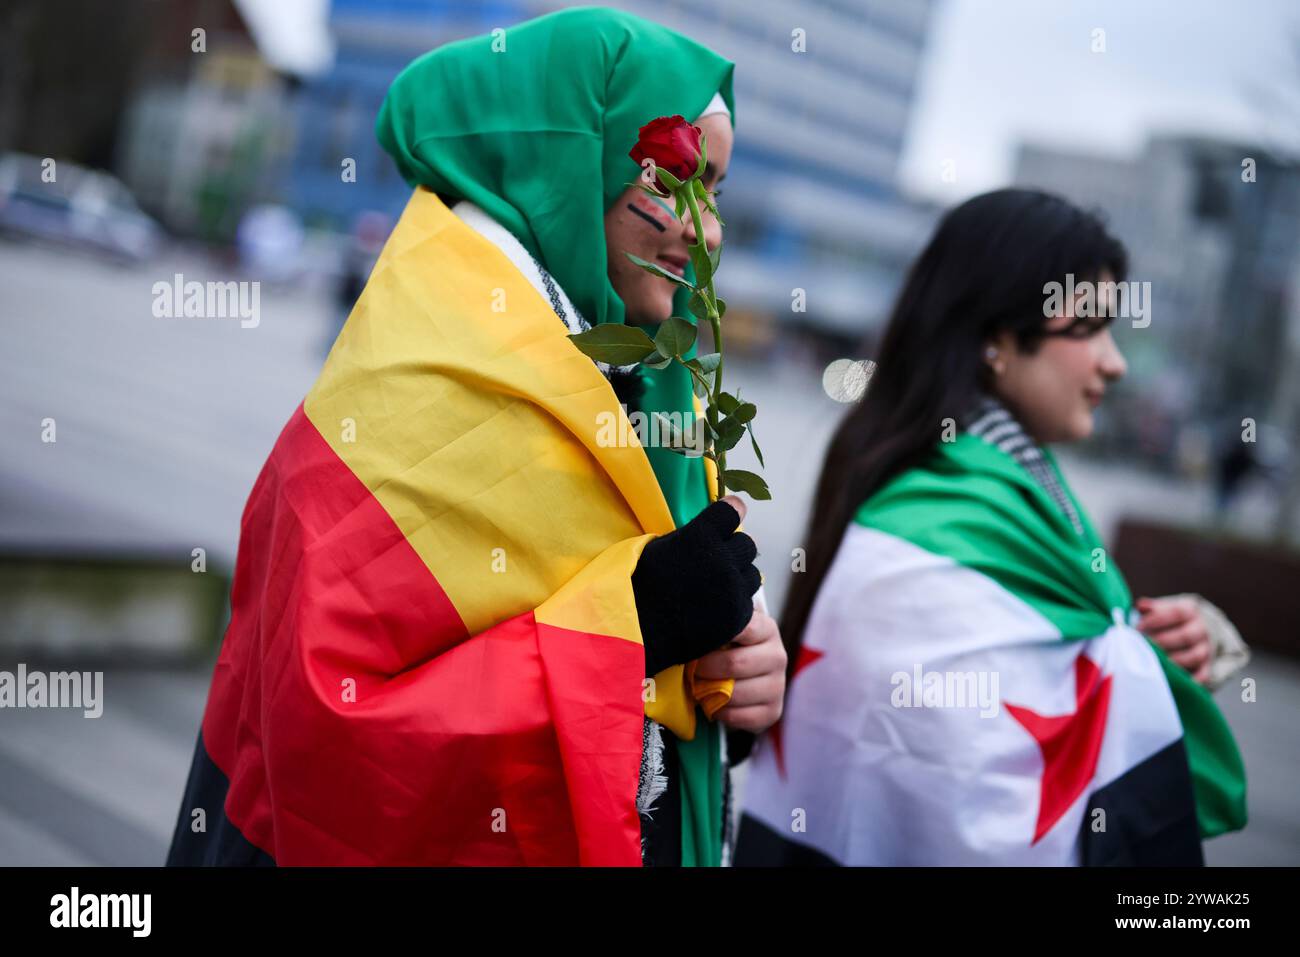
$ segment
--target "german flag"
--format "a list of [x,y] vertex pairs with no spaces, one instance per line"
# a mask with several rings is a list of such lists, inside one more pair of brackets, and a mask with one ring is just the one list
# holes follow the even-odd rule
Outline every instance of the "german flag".
[[645,713],[685,739],[694,737],[695,691],[681,666],[658,675],[652,702],[643,702],[644,658],[630,577],[646,541],[673,530],[673,520],[642,447],[598,445],[600,415],[623,412],[606,379],[571,343],[552,309],[498,248],[451,213],[432,192],[416,190],[314,387],[285,427],[254,486],[243,514],[229,628],[221,648],[168,863],[318,865],[640,865],[640,825],[635,805]]

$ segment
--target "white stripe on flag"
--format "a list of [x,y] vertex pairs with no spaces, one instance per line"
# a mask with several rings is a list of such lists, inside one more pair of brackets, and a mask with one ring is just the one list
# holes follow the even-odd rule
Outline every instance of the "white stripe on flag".
[[[1181,737],[1181,724],[1157,659],[1141,634],[1118,624],[1091,640],[1068,642],[1046,617],[990,578],[886,533],[851,524],[815,603],[805,635],[804,646],[823,655],[795,676],[780,728],[786,776],[779,775],[770,738],[759,743],[747,787],[745,810],[779,833],[846,864],[1070,864],[1078,862],[1080,829],[1089,793]],[[1009,703],[1051,717],[1076,711],[1076,661],[1082,652],[1111,680],[1106,731],[1095,777],[1054,826],[1034,844],[1044,764],[1039,743],[1005,707]],[[996,686],[995,713],[983,717],[978,700],[970,706],[898,707],[903,687],[914,682],[918,668],[923,676],[974,676],[973,683],[954,683],[952,689]]]

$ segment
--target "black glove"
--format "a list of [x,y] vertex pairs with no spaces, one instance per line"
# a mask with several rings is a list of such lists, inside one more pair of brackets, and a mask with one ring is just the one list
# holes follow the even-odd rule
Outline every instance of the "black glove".
[[745,628],[753,613],[752,597],[762,581],[753,561],[758,551],[752,538],[737,529],[741,520],[738,511],[726,501],[714,502],[683,527],[647,543],[631,579],[645,649],[646,675],[651,677],[669,666],[689,662],[725,645]]
[[733,768],[747,760],[757,739],[757,734],[740,729],[728,727],[726,731],[728,764]]

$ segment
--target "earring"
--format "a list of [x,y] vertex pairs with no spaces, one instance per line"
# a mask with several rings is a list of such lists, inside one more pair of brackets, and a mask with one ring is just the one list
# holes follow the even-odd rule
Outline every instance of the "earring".
[[1002,375],[1005,370],[1004,363],[997,361],[998,351],[996,347],[988,346],[985,351],[985,356],[996,375]]

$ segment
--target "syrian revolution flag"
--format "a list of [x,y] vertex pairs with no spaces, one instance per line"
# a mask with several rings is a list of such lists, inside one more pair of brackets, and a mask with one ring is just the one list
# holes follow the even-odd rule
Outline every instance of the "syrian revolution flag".
[[1134,628],[1129,589],[1073,497],[1085,531],[1081,536],[1048,494],[1007,454],[969,434],[939,445],[930,461],[897,477],[866,502],[850,525],[813,606],[781,722],[760,742],[746,786],[736,864],[951,865],[1203,864],[1200,839],[1245,826],[1245,786],[1242,762],[1226,723],[1207,691]]
[[168,862],[172,864],[641,865],[637,793],[646,713],[686,740],[694,734],[695,709],[681,667],[659,673],[654,703],[643,703],[644,654],[630,577],[646,541],[673,530],[673,519],[642,447],[598,443],[600,415],[623,413],[605,377],[567,338],[565,325],[506,255],[426,190],[416,190],[314,387],[284,428],[247,501],[233,585],[231,621],[221,649]]

